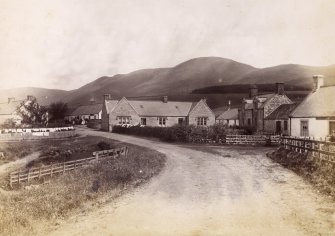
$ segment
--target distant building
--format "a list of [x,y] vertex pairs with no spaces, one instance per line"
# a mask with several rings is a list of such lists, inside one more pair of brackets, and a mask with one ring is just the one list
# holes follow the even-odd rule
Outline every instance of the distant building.
[[[245,128],[249,128],[256,132],[265,132],[265,125],[264,120],[273,112],[280,106],[284,104],[290,104],[294,103],[285,95],[284,87],[284,83],[276,83],[276,93],[260,95],[258,95],[258,88],[254,85],[250,87],[249,95],[249,99],[243,99],[242,105],[238,112],[239,120],[239,126]],[[275,130],[270,131],[275,133]]]
[[320,75],[313,76],[314,88],[312,93],[308,95],[302,103],[294,110],[290,116],[291,129],[291,136],[304,137],[309,137],[322,138],[335,133],[335,86],[324,86],[324,77]]
[[168,101],[168,97],[164,96],[161,100],[156,100],[152,101],[146,100],[134,100],[125,98],[125,97],[120,100],[112,100],[107,93],[104,97],[104,101],[102,113],[102,129],[108,131],[112,131],[113,126],[122,125],[135,125],[148,126],[167,127],[179,124],[185,124],[201,126],[207,126],[215,124],[215,116],[211,109],[207,105],[206,100],[203,99],[196,103],[188,102]]
[[18,100],[17,101],[14,97],[8,98],[8,101],[4,103],[0,103],[0,124],[3,124],[6,120],[11,119],[17,124],[21,124],[22,118],[17,114],[17,110],[21,108],[23,103],[24,104],[33,99],[33,97],[29,95],[28,95],[26,99]]
[[264,128],[265,132],[273,134],[285,135],[289,135],[290,133],[290,127],[289,116],[292,112],[297,106],[298,104],[294,103],[292,104],[285,104],[281,105],[274,111],[268,116],[264,119]]
[[102,110],[103,104],[91,104],[87,105],[83,105],[78,107],[73,111],[65,117],[65,121],[66,120],[71,122],[77,119],[78,120],[84,121],[89,120],[101,120],[102,116]]
[[238,109],[239,108],[228,108],[227,110],[223,112],[218,116],[217,115],[216,122],[218,124],[223,124],[227,125],[231,127],[234,127],[239,126]]

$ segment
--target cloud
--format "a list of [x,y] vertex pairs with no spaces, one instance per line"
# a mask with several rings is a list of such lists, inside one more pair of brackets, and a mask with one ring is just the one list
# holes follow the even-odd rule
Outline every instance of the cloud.
[[219,56],[229,58],[259,67],[270,66],[285,63],[296,63],[314,65],[322,65],[333,64],[335,60],[335,46],[331,40],[335,37],[334,20],[335,2],[331,0],[297,1],[284,0],[280,1],[246,0],[144,0],[140,1],[128,0],[102,0],[98,1],[80,0],[62,0],[54,1],[32,0],[23,1],[15,0],[3,0],[0,12],[0,80],[4,88],[32,86],[67,89],[77,88],[101,76],[130,72],[136,69],[173,66],[188,59],[200,56]]

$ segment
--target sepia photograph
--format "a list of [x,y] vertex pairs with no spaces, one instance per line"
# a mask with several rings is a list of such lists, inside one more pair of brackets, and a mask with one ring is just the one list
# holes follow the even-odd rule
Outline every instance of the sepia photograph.
[[0,235],[9,236],[262,236],[335,236],[335,0],[47,0],[0,0]]

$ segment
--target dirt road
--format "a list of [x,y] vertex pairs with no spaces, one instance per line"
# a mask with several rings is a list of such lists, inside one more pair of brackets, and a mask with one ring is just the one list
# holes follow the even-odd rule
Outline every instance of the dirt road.
[[80,129],[80,133],[107,137],[122,141],[155,149],[167,155],[167,162],[166,167],[161,174],[134,192],[119,199],[116,203],[112,203],[86,215],[80,215],[60,226],[50,235],[127,235],[132,236],[139,235],[152,236],[167,235],[310,235],[334,235],[334,203],[319,194],[308,184],[295,174],[268,159],[264,154],[270,149],[247,147],[216,147],[212,149],[218,154],[199,151],[195,149],[132,137]]

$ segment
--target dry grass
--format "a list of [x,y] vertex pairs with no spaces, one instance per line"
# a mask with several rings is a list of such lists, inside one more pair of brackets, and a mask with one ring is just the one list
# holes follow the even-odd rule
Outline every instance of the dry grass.
[[121,195],[127,189],[133,188],[146,181],[156,174],[163,168],[165,161],[165,157],[161,154],[146,148],[126,144],[129,148],[129,152],[127,156],[114,159],[109,159],[86,168],[54,178],[47,184],[35,185],[24,188],[24,186],[14,191],[6,192],[4,191],[0,192],[0,231],[0,235],[16,235],[20,234],[25,235],[29,234],[33,235],[41,231],[44,225],[50,225],[68,217],[76,212],[91,208],[102,199],[112,199]]
[[320,191],[329,196],[335,199],[335,164],[325,161],[321,161],[317,158],[313,158],[311,154],[305,153],[298,153],[284,149],[282,147],[277,150],[273,152],[268,154],[271,159],[279,163],[285,167],[292,170],[303,177],[308,181],[317,187]]

